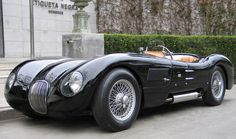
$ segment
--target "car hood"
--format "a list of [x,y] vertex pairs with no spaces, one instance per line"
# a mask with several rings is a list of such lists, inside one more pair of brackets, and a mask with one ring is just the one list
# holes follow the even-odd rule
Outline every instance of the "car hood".
[[40,79],[44,79],[51,83],[56,80],[59,76],[68,70],[78,67],[87,61],[85,60],[67,59],[58,59],[54,60],[41,60],[31,61],[27,63],[20,67],[17,73],[17,83],[23,86],[29,86],[31,83],[35,78]]

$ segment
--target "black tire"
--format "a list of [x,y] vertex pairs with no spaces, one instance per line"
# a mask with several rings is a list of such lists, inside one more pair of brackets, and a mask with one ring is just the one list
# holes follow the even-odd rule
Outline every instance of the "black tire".
[[[137,117],[139,112],[141,101],[141,94],[138,82],[137,81],[133,75],[127,70],[119,68],[115,69],[114,69],[107,74],[102,80],[94,97],[93,107],[92,108],[95,119],[100,126],[106,130],[114,132],[124,130],[129,128],[135,120]],[[132,91],[127,91],[125,94],[123,90],[123,95],[122,95],[121,91],[114,91],[119,84],[123,84],[128,86],[128,88]],[[118,108],[119,105],[120,110],[127,109],[124,113],[128,112],[128,114],[122,118],[126,118],[128,119],[123,119],[115,114],[115,112],[118,112],[114,107]],[[134,92],[130,94],[134,94],[127,97],[129,94],[128,92]],[[112,91],[116,92],[118,93],[112,93]],[[113,101],[110,100],[113,98]]]
[[[226,81],[225,76],[223,71],[221,67],[215,66],[211,74],[211,77],[207,91],[204,93],[202,99],[203,97],[203,101],[206,105],[213,106],[220,105],[222,102],[224,98],[225,92]],[[220,87],[218,87],[218,89],[219,91],[214,91],[214,86],[217,86],[218,83],[218,86],[222,86]],[[218,76],[219,80],[220,81],[214,81],[216,80],[215,77]],[[217,90],[217,87],[215,87],[216,89]],[[214,85],[215,83],[216,85]]]

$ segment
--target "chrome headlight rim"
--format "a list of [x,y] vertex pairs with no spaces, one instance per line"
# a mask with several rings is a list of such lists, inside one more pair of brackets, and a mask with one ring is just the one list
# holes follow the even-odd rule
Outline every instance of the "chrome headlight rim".
[[14,84],[16,80],[16,74],[14,73],[10,73],[9,77],[8,75],[7,84],[9,89],[11,89]]
[[62,81],[60,87],[61,87],[60,91],[63,96],[68,97],[72,97],[76,95],[80,92],[81,92],[83,84],[83,76],[79,71],[75,71],[66,76],[64,81]]

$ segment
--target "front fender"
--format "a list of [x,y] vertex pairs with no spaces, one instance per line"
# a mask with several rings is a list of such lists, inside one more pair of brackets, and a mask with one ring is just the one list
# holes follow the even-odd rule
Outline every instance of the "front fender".
[[226,89],[231,89],[233,87],[234,81],[234,68],[232,63],[226,56],[218,54],[213,54],[211,55],[206,58],[209,62],[212,67],[214,66],[218,66],[222,68],[225,74],[226,80]]

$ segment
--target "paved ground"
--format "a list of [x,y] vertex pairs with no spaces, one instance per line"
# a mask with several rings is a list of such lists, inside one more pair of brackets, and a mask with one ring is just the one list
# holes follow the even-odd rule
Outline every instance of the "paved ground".
[[110,133],[100,129],[93,118],[90,116],[84,117],[71,121],[64,121],[50,120],[36,121],[25,117],[13,120],[5,121],[0,122],[0,139],[26,139],[30,138],[39,139],[73,139],[71,138],[92,139],[130,139],[128,138],[136,139],[143,138],[147,139],[151,138],[156,139],[160,138],[163,139],[174,138],[181,139],[185,138],[208,139],[236,139],[236,85],[233,90],[227,92],[224,102],[220,106],[214,107],[210,107],[206,106],[199,100],[181,103],[168,106],[164,106],[156,108],[148,109],[142,112],[137,120],[132,127],[128,130],[116,133]]

